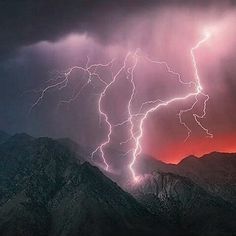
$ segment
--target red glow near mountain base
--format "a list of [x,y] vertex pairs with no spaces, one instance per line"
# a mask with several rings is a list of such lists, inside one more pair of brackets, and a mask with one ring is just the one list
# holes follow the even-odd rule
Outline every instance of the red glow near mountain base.
[[213,139],[198,137],[200,138],[191,138],[190,142],[185,143],[181,142],[181,140],[178,142],[174,142],[167,147],[159,149],[153,149],[147,153],[152,156],[159,160],[163,161],[167,163],[171,163],[176,164],[180,162],[181,160],[190,155],[195,155],[193,156],[199,157],[203,156],[205,154],[210,153],[215,151],[220,152],[232,153],[236,152],[236,149],[235,134],[227,134],[221,135],[223,134],[219,135],[215,135]]

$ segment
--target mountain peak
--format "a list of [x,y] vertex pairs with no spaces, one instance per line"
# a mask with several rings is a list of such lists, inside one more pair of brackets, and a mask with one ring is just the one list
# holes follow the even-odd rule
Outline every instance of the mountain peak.
[[185,167],[189,167],[193,168],[191,167],[196,168],[194,167],[200,164],[199,160],[201,159],[193,155],[191,155],[181,160],[177,165],[178,166]]
[[11,139],[16,139],[14,140],[18,139],[20,139],[27,140],[25,139],[31,140],[35,139],[31,136],[23,132],[24,133],[17,133],[12,136],[11,135]]
[[235,157],[236,155],[236,153],[219,152],[218,152],[214,151],[214,152],[209,153],[202,156],[201,159],[214,159],[212,158],[222,159],[230,157]]
[[99,173],[101,173],[101,171],[96,167],[92,165],[88,162],[87,161],[85,162],[84,163],[80,165],[80,169],[81,173],[91,174],[93,175]]
[[178,164],[179,165],[180,165],[187,162],[197,161],[199,158],[193,155],[189,155],[191,156],[188,156],[180,161]]
[[80,180],[83,182],[89,182],[89,184],[94,185],[102,187],[103,185],[112,186],[117,186],[117,184],[105,176],[99,168],[90,164],[89,162],[85,162],[79,165],[79,172]]

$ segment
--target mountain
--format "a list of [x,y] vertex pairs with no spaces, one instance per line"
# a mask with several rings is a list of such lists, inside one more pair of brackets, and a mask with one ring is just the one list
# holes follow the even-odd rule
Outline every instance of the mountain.
[[[135,182],[129,182],[124,191],[114,182],[107,177],[118,178],[110,173],[101,172],[98,168],[91,165],[89,151],[69,139],[34,138],[26,134],[18,134],[6,137],[0,146],[0,235],[7,236],[42,236],[73,235],[92,236],[123,235],[159,235],[163,236],[168,235],[192,235],[203,236],[234,235],[236,231],[235,222],[236,215],[235,194],[235,154],[212,153],[200,158],[190,156],[176,165],[163,163],[155,160],[151,157],[140,158],[135,173],[141,173],[139,180]],[[120,183],[127,179],[127,175],[123,174]],[[116,149],[110,152],[115,153]]]
[[223,153],[213,152],[202,157],[198,158],[194,156],[190,156],[184,159],[178,164],[167,164],[160,161],[154,159],[148,156],[144,156],[140,158],[137,167],[137,171],[142,174],[152,173],[152,171],[157,171],[169,173],[173,173],[182,176],[187,177],[210,193],[234,204],[236,204],[236,154]]
[[156,214],[172,223],[178,231],[183,232],[187,235],[233,235],[236,231],[235,219],[236,217],[236,210],[233,205],[218,197],[213,196],[188,178],[179,176],[171,173],[163,173],[155,171],[151,174],[147,174],[139,177],[139,180],[133,185],[129,186],[129,190],[135,198],[154,214]]
[[88,150],[77,143],[71,139],[69,138],[59,138],[61,139],[56,139],[57,143],[58,142],[69,149],[72,153],[73,152],[76,156],[77,161],[78,159],[82,162],[83,162],[87,161],[92,163],[90,156],[90,154]]
[[176,165],[174,164],[168,164],[156,159],[151,156],[144,154],[137,159],[135,166],[135,170],[141,175],[152,173],[152,172],[157,170],[161,172],[174,172],[176,168]]
[[10,138],[10,135],[8,134],[4,131],[0,130],[0,144],[4,142],[9,138]]
[[27,236],[66,235],[95,236],[118,235],[158,235],[173,235],[173,233],[169,234],[168,224],[161,219],[151,213],[141,204],[136,201],[130,194],[123,191],[120,187],[105,176],[99,169],[84,161],[83,157],[78,158],[79,154],[71,151],[68,145],[64,145],[62,141],[58,141],[47,138],[34,138],[26,134],[18,134],[11,137],[6,141],[0,145],[0,189],[1,193],[0,204],[0,235],[7,236]]
[[201,158],[191,157],[186,158],[180,162],[177,166],[176,172],[191,179],[196,183],[203,187],[205,189],[213,194],[233,203],[236,205],[236,154],[222,153],[213,152],[202,157]]

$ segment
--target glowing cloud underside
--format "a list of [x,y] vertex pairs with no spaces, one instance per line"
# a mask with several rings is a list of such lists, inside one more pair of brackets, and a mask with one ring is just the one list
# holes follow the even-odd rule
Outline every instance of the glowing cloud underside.
[[[163,61],[156,61],[142,55],[139,49],[134,52],[128,52],[124,59],[123,63],[115,73],[112,68],[114,61],[114,59],[105,64],[93,64],[88,67],[88,62],[85,67],[77,66],[71,67],[64,73],[58,77],[52,85],[46,87],[40,91],[40,95],[32,106],[30,110],[31,111],[43,100],[46,93],[54,88],[61,90],[67,87],[73,71],[77,70],[84,72],[87,76],[86,81],[78,92],[72,97],[67,100],[59,101],[58,105],[71,102],[78,98],[82,91],[96,79],[104,88],[100,91],[97,103],[98,115],[104,122],[107,132],[106,136],[104,139],[92,153],[90,158],[93,158],[95,154],[100,154],[104,167],[108,172],[110,167],[105,154],[105,148],[109,146],[114,128],[129,124],[129,137],[120,144],[131,142],[133,146],[126,154],[131,154],[131,161],[128,167],[134,180],[138,180],[134,167],[136,161],[138,157],[142,152],[142,147],[141,142],[144,132],[144,124],[150,114],[158,110],[171,104],[192,98],[195,98],[194,102],[189,108],[179,111],[178,115],[181,126],[182,125],[187,129],[187,135],[185,141],[191,136],[191,129],[182,117],[184,113],[192,112],[199,101],[199,97],[203,98],[203,108],[200,114],[194,113],[192,114],[197,125],[206,133],[207,137],[213,138],[213,136],[206,127],[203,126],[200,120],[206,116],[207,103],[209,99],[208,95],[204,93],[198,69],[195,51],[210,38],[210,34],[206,32],[206,35],[190,50],[190,54],[194,71],[194,79],[190,82],[184,82],[182,79],[180,74],[171,69],[167,62]],[[163,101],[159,99],[146,101],[142,103],[138,113],[133,113],[132,109],[132,105],[135,99],[136,87],[134,73],[140,57],[144,58],[148,62],[154,65],[164,66],[167,72],[176,78],[181,85],[193,88],[193,91],[182,96],[172,98],[166,101]],[[127,111],[128,115],[126,120],[117,124],[112,124],[108,114],[105,110],[103,104],[103,100],[108,96],[108,92],[112,86],[115,86],[117,81],[124,73],[131,86],[130,95],[127,104]],[[100,68],[105,68],[111,70],[112,74],[110,82],[106,82],[98,72],[95,71]],[[144,109],[148,104],[148,109]]]

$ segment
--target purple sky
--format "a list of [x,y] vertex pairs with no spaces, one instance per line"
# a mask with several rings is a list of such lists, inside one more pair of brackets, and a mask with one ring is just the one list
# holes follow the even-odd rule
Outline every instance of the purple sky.
[[[59,2],[58,8],[62,13],[61,22],[57,17],[56,12],[52,17],[46,10],[51,6],[37,6],[34,10],[40,9],[46,14],[41,26],[38,19],[34,17],[29,6],[28,15],[23,15],[24,20],[32,19],[32,24],[27,23],[23,30],[22,35],[13,34],[13,28],[8,32],[6,26],[6,33],[9,37],[9,44],[6,39],[2,38],[2,46],[5,58],[1,59],[0,69],[2,82],[0,107],[1,113],[0,128],[12,133],[17,132],[27,132],[35,136],[70,137],[82,145],[94,148],[106,138],[107,130],[103,120],[99,124],[99,117],[97,111],[98,94],[103,88],[101,84],[97,82],[86,88],[76,100],[69,105],[65,104],[58,108],[58,101],[68,99],[80,89],[86,79],[83,73],[77,71],[72,74],[68,87],[62,90],[53,89],[48,91],[42,101],[28,114],[30,108],[41,94],[29,91],[33,89],[39,90],[55,82],[47,80],[57,77],[58,72],[64,71],[71,66],[78,65],[85,66],[89,57],[89,64],[96,63],[106,63],[115,58],[113,73],[119,69],[128,51],[134,52],[138,47],[142,56],[146,55],[155,60],[166,61],[171,68],[181,74],[184,81],[188,82],[194,80],[194,71],[190,51],[204,35],[205,30],[212,32],[209,40],[196,51],[196,59],[199,72],[204,90],[210,97],[207,110],[207,115],[201,122],[214,135],[213,139],[206,138],[204,133],[195,122],[191,112],[184,115],[184,119],[192,130],[191,136],[187,142],[183,143],[186,136],[186,129],[179,124],[177,115],[179,110],[187,108],[192,104],[193,99],[183,102],[178,102],[153,113],[145,122],[142,143],[144,152],[164,161],[169,162],[177,162],[187,155],[194,154],[199,156],[210,151],[236,151],[236,116],[235,107],[236,97],[235,93],[236,83],[235,76],[236,46],[236,9],[229,1],[221,5],[215,1],[198,5],[194,1],[190,4],[156,4],[151,1],[146,5],[140,1],[130,1],[122,4],[92,4],[93,1],[83,1],[80,8],[85,10],[77,19],[72,7],[65,7],[65,16]],[[182,86],[166,71],[164,66],[148,62],[141,56],[134,74],[137,88],[132,109],[136,112],[144,101],[158,99],[166,100],[189,92],[191,88]],[[125,74],[121,74],[117,83],[109,89],[108,94],[102,104],[112,123],[120,122],[127,118],[127,100],[131,89]],[[133,147],[132,143],[122,146],[118,144],[127,138],[127,126],[122,126],[112,134],[110,147],[124,152]],[[111,71],[106,69],[99,69],[99,73],[106,82],[111,81]],[[200,102],[193,112],[200,112],[204,103]],[[108,162],[113,163],[112,157],[108,157]],[[9,17],[9,26],[14,21]]]

